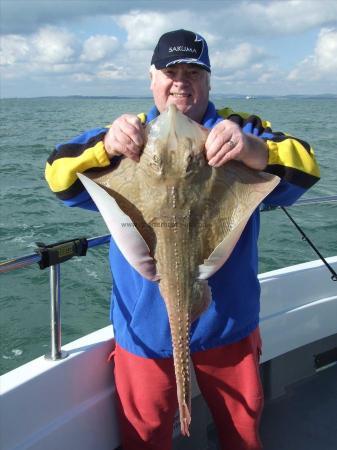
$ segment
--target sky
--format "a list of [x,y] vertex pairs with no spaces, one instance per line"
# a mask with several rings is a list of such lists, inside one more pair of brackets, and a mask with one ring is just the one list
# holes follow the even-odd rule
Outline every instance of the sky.
[[0,0],[1,47],[0,52],[0,79],[1,97],[28,97],[77,95],[100,96],[151,96],[149,85],[149,68],[153,50],[160,36],[167,31],[182,28],[194,31],[205,37],[208,43],[212,69],[211,86],[212,94],[275,95],[286,95],[297,94],[316,95],[328,93],[337,94],[337,0],[229,0],[207,1],[157,0],[151,1],[75,0]]

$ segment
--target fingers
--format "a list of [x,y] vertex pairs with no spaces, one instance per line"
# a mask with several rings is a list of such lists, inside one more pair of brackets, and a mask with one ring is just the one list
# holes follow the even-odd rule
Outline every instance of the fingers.
[[211,130],[205,145],[207,158],[210,165],[214,167],[218,167],[233,159],[240,159],[244,150],[245,142],[245,136],[239,126],[228,120],[223,120]]
[[121,154],[136,161],[139,161],[139,157],[145,141],[145,133],[141,122],[137,116],[126,114],[124,114],[114,121],[104,139],[104,146],[110,158],[119,154]]
[[231,140],[229,140],[219,148],[217,152],[214,157],[212,157],[210,161],[209,159],[209,164],[214,167],[219,167],[231,160],[236,159],[234,160],[239,160],[240,158],[241,152],[241,148],[242,148],[241,144],[235,142]]

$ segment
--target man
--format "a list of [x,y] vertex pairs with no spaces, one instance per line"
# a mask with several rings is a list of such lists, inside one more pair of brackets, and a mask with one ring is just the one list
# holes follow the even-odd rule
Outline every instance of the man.
[[[68,205],[94,209],[92,202],[75,174],[96,167],[113,167],[117,159],[124,156],[138,161],[145,143],[144,126],[173,103],[181,112],[211,130],[205,145],[205,154],[210,166],[218,167],[235,158],[252,169],[265,171],[279,175],[283,180],[264,202],[275,205],[287,205],[292,203],[320,178],[312,149],[307,143],[281,133],[273,133],[267,122],[262,122],[258,117],[234,112],[228,108],[217,111],[209,99],[211,69],[206,41],[199,35],[187,30],[177,30],[162,35],[153,53],[150,72],[152,91],[155,105],[147,115],[124,115],[116,119],[109,128],[91,130],[65,144],[58,146],[47,162],[46,177],[52,190]],[[261,449],[258,427],[263,404],[263,397],[258,366],[261,347],[258,324],[259,318],[259,284],[257,278],[257,242],[259,227],[259,212],[255,211],[229,259],[219,271],[209,279],[213,297],[210,306],[192,326],[190,349],[198,383],[214,417],[222,448],[230,450]],[[122,440],[124,450],[159,449],[171,449],[172,426],[177,404],[171,342],[167,314],[156,283],[145,280],[127,263],[112,240],[110,250],[114,280],[111,315],[116,341],[114,356],[116,385],[119,403]]]

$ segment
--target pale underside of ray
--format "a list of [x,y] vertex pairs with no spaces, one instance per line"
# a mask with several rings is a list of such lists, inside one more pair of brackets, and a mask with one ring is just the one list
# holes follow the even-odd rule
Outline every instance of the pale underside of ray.
[[188,355],[190,322],[207,308],[210,298],[206,280],[222,267],[229,257],[252,213],[279,182],[279,178],[265,173],[258,173],[237,162],[230,162],[219,168],[211,168],[205,160],[204,147],[208,132],[175,109],[171,107],[147,126],[147,142],[138,164],[124,157],[115,168],[104,171],[89,171],[84,175],[79,176],[101,213],[114,240],[128,262],[144,277],[153,281],[159,279],[159,287],[167,307],[171,329],[178,398],[182,433],[187,434],[190,421],[190,372]]

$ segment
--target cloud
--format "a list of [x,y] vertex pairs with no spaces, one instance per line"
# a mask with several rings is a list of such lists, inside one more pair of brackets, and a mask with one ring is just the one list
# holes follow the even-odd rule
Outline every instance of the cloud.
[[0,57],[1,65],[6,66],[12,65],[19,61],[24,61],[28,56],[30,52],[29,43],[28,45],[27,39],[21,36],[17,35],[8,35],[1,38],[1,44]]
[[324,28],[320,31],[313,54],[302,60],[288,75],[288,80],[292,81],[301,80],[336,80],[337,76],[337,28],[333,29]]
[[335,29],[325,29],[321,30],[315,50],[315,54],[314,56],[316,64],[320,72],[325,74],[329,73],[334,76],[337,76],[337,28]]
[[[206,31],[207,28],[200,15],[199,11],[189,10],[184,2],[183,7],[176,5],[173,1],[172,5],[174,5],[169,12],[165,13],[157,10],[144,12],[139,10],[132,10],[126,14],[114,17],[116,21],[127,33],[126,49],[142,49],[153,50],[154,44],[162,34],[170,30],[182,28],[191,28],[193,24],[198,23],[198,32],[203,35],[203,27]],[[192,24],[187,27],[187,24]]]
[[29,61],[35,63],[54,64],[68,62],[75,53],[76,40],[72,34],[62,29],[48,26],[41,29],[35,34],[28,37],[17,35],[7,35],[2,37],[1,54],[1,65],[11,65],[20,62]]
[[102,65],[97,73],[97,77],[104,80],[112,80],[125,79],[125,73],[122,67],[119,67],[113,64],[109,63]]
[[87,61],[89,62],[98,61],[111,56],[118,47],[118,40],[115,36],[101,35],[94,35],[89,38],[84,42],[83,47],[83,51],[80,57],[81,61]]
[[211,84],[212,92],[217,93],[236,93],[249,94],[253,93],[258,94],[266,94],[267,92],[271,93],[275,92],[275,88],[280,82],[282,83],[284,79],[284,74],[280,71],[262,64],[256,63],[241,69],[233,71],[224,72],[220,74],[213,74]]
[[253,45],[249,43],[241,43],[232,49],[224,51],[217,51],[213,53],[211,58],[212,70],[216,73],[229,72],[250,67],[257,62],[262,60],[268,57],[265,51],[261,48]]
[[131,50],[144,49],[153,49],[153,44],[158,38],[162,34],[162,30],[166,30],[170,23],[169,18],[159,13],[154,12],[146,13],[142,13],[139,11],[133,11],[129,14],[125,14],[116,18],[117,23],[127,31],[127,39],[125,47]]
[[[2,37],[1,62],[1,75],[4,80],[36,84],[40,80],[41,85],[54,86],[55,92],[60,93],[59,87],[61,83],[65,86],[76,91],[81,86],[86,90],[89,86],[98,89],[102,86],[109,87],[114,81],[126,82],[127,80],[131,82],[148,77],[147,69],[150,56],[148,52],[140,49],[136,51],[126,50],[115,36],[104,34],[95,34],[81,41],[80,34],[76,36],[63,28],[48,25],[39,29],[36,33],[29,35],[7,35]],[[130,56],[128,52],[133,53],[130,65]],[[117,90],[116,94],[121,93]]]
[[44,25],[65,25],[63,24],[79,21],[87,17],[94,21],[101,16],[112,14],[120,14],[132,7],[139,7],[139,2],[136,1],[132,2],[104,0],[75,0],[77,1],[68,0],[1,0],[1,22],[2,34],[29,34]]
[[88,73],[78,72],[79,73],[72,74],[71,79],[76,82],[83,83],[81,82],[88,83],[89,83],[93,81],[94,80],[94,76],[93,75]]
[[297,34],[315,27],[320,27],[329,25],[335,23],[337,15],[337,4],[335,0],[326,0],[322,1],[312,0],[282,0],[262,2],[245,0],[239,4],[240,15],[248,28],[259,34],[278,35]]
[[31,38],[32,56],[32,60],[37,62],[44,63],[48,65],[69,62],[75,54],[76,39],[72,34],[67,31],[54,27],[48,26],[43,28],[35,35]]

